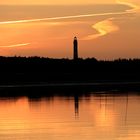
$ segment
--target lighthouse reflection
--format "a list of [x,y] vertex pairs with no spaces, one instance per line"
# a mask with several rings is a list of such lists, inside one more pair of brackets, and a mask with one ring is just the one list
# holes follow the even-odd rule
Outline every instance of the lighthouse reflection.
[[[98,101],[99,106],[95,110],[97,117],[96,115],[95,119],[98,125],[102,125],[100,126],[107,125],[113,125],[114,121],[114,114],[116,113],[115,108],[116,105],[117,107],[118,98],[121,98],[118,96],[113,95],[115,94],[110,95],[106,94],[99,94],[99,95],[94,97],[94,98],[89,96],[87,97],[81,97],[77,95],[79,94],[75,94],[74,97],[74,109],[75,117],[77,120],[80,116],[80,110],[79,112],[80,105],[80,101],[83,105],[82,100],[85,100],[89,102],[92,102],[92,100],[97,100],[96,102]],[[122,108],[123,108],[124,116],[122,119],[124,120],[124,124],[127,125],[128,112],[129,98],[129,94],[124,94],[126,95],[123,95],[124,104]],[[89,99],[92,98],[91,100]]]
[[74,101],[75,113],[75,117],[78,118],[79,116],[79,96],[77,95],[74,96]]

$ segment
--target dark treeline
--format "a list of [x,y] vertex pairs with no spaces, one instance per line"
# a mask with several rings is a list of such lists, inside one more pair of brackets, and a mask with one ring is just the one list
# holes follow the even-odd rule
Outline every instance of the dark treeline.
[[79,59],[75,61],[74,60],[64,59],[52,59],[48,58],[32,57],[0,57],[0,84],[25,84],[32,83],[56,83],[77,82],[117,82],[121,81],[128,82],[135,82],[140,81],[140,59],[120,59],[112,61],[99,61],[94,58],[86,59]]

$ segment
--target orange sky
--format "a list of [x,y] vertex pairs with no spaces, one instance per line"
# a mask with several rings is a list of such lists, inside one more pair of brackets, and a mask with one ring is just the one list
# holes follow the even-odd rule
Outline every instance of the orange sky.
[[[82,4],[86,5],[84,4],[109,4],[116,3],[117,0],[97,0],[99,1],[88,0],[84,1],[86,0],[76,0],[78,1],[72,0],[66,0],[68,1],[64,0],[21,0],[23,1],[15,0],[10,1],[12,0],[4,0],[6,1],[1,1],[0,4],[6,4],[13,5],[17,4],[15,5],[24,4],[28,4],[26,5],[31,4],[40,4],[55,5],[64,5],[73,4],[71,5],[76,4],[80,5],[79,4],[81,5]],[[139,3],[139,0],[121,0],[121,1],[133,3],[133,2],[135,3]]]
[[[24,56],[42,56],[47,57],[60,58],[64,57],[72,58],[72,45],[73,37],[77,35],[79,42],[79,57],[95,57],[99,59],[129,58],[139,58],[140,54],[139,40],[140,32],[140,25],[139,27],[140,19],[140,2],[137,0],[99,0],[98,3],[100,5],[86,5],[90,3],[95,4],[92,0],[84,1],[70,1],[56,0],[52,1],[46,0],[15,1],[8,0],[0,2],[0,4],[6,4],[11,5],[15,4],[28,5],[35,4],[60,5],[58,6],[19,6],[1,6],[0,11],[0,31],[0,55],[9,56],[17,55]],[[73,5],[76,4],[77,6]],[[59,6],[64,5],[66,6]]]
[[66,0],[68,1],[64,0],[21,0],[23,1],[15,0],[10,1],[12,0],[8,0],[4,1],[1,1],[0,3],[3,4],[55,4],[53,5],[61,4],[59,5],[64,4],[84,4],[91,3],[89,4],[93,3],[92,4],[99,3],[103,4],[101,3],[112,3],[116,1],[114,0],[97,0],[99,1],[88,0],[84,1],[86,0],[76,0],[78,1],[72,0]]

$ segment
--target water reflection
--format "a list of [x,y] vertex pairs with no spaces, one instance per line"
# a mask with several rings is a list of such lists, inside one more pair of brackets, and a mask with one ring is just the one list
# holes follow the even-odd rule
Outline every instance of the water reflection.
[[78,95],[75,95],[74,97],[74,101],[75,113],[75,117],[78,117],[79,115],[79,99]]
[[93,93],[89,94],[85,94],[81,95],[79,94],[75,94],[68,96],[53,96],[36,98],[30,97],[4,98],[0,98],[0,135],[1,139],[10,140],[18,139],[23,140],[27,139],[32,140],[47,140],[45,139],[61,140],[65,139],[72,140],[82,139],[91,140],[91,139],[98,140],[102,139],[107,140],[112,140],[116,139],[123,140],[130,140],[128,139],[139,140],[140,138],[140,96],[137,94],[120,94],[104,94]]
[[129,96],[127,94],[126,99],[126,103],[125,116],[125,126],[127,124],[127,120],[128,110],[128,105],[129,101],[128,103],[129,99]]

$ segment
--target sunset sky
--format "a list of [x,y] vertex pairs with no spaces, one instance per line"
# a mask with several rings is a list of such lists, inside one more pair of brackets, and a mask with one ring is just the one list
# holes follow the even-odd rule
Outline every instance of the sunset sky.
[[[37,4],[47,4],[51,5],[49,4],[58,5],[63,5],[74,4],[78,4],[78,5],[82,4],[86,5],[84,4],[103,4],[107,3],[106,4],[114,3],[119,0],[97,0],[99,1],[88,0],[84,1],[86,0],[76,0],[78,1],[72,0],[66,0],[68,1],[64,0],[21,0],[23,1],[15,0],[10,1],[12,0],[4,0],[6,1],[1,1],[0,3],[3,4],[7,4],[12,5],[10,4],[14,5],[23,4],[28,4],[26,5],[30,4],[34,4],[32,5]],[[120,0],[118,1],[127,2],[132,2],[130,3],[134,2],[138,2],[140,0]]]
[[98,2],[91,0],[66,0],[26,0],[22,1],[16,0],[6,0],[0,2],[0,55],[5,56],[39,56],[57,58],[72,58],[73,49],[72,42],[74,36],[77,36],[79,43],[79,56],[84,58],[91,57],[95,57],[98,59],[105,59],[128,58],[140,58],[140,42],[139,38],[140,34],[140,0],[98,0]]

